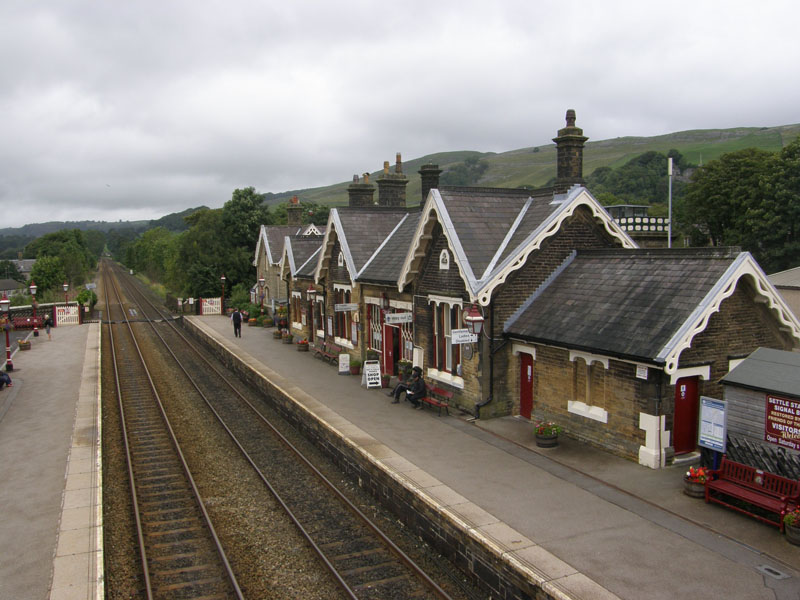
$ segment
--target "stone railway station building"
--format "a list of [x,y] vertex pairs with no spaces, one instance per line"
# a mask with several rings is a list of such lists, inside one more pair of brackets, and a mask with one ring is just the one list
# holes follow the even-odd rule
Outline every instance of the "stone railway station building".
[[[295,337],[362,359],[377,355],[383,373],[397,374],[402,360],[421,367],[427,382],[454,393],[450,406],[482,418],[517,415],[524,419],[557,421],[567,435],[654,468],[666,465],[674,455],[696,451],[699,396],[722,398],[721,378],[759,347],[788,351],[800,348],[800,324],[749,253],[727,248],[676,249],[640,248],[582,184],[582,153],[586,138],[576,125],[574,111],[567,111],[566,125],[557,134],[557,174],[554,186],[535,190],[439,186],[439,167],[428,164],[420,170],[423,196],[418,209],[407,208],[401,157],[391,173],[388,161],[374,186],[366,175],[349,186],[349,206],[332,208],[324,230],[290,221],[290,227],[261,227],[254,263],[272,298],[289,304],[289,326]],[[484,323],[476,342],[453,343],[466,327],[466,319]]]

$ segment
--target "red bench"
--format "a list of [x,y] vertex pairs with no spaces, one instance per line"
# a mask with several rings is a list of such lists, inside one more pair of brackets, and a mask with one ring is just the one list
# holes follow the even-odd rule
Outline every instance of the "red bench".
[[338,361],[339,354],[342,354],[342,348],[336,344],[323,342],[322,344],[313,348],[313,350],[315,357],[320,358],[334,364]]
[[[783,517],[800,503],[800,481],[788,479],[756,468],[729,460],[724,455],[719,469],[710,471],[710,476],[705,485],[705,501],[720,504],[784,530]],[[731,502],[731,499],[737,499],[767,512],[776,514],[779,518],[777,522]]]
[[453,392],[437,387],[426,384],[426,396],[422,398],[423,406],[426,404],[439,409],[439,416],[441,416],[443,407],[449,417],[449,404],[453,397]]

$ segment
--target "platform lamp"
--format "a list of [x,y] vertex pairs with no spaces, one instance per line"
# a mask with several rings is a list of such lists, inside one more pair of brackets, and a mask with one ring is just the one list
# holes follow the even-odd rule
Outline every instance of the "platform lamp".
[[224,314],[224,308],[225,288],[226,277],[223,273],[220,278],[222,286],[221,307],[221,314]]
[[464,314],[463,319],[466,326],[471,333],[480,336],[484,323],[484,318],[481,312],[476,305],[473,304]]
[[33,336],[38,337],[39,335],[36,316],[36,307],[37,305],[35,295],[36,295],[37,287],[32,280],[29,287],[32,298],[33,322]]
[[10,301],[4,291],[2,298],[0,301],[0,309],[5,320],[3,327],[5,331],[6,353],[6,371],[13,371],[13,365],[11,357],[11,352],[9,334],[11,328],[10,313]]
[[258,280],[259,285],[260,289],[260,311],[263,315],[264,309],[264,291],[265,281],[264,277],[260,277]]
[[62,285],[63,290],[65,294],[65,304],[69,303],[68,302],[68,295],[69,285],[67,281],[65,281]]

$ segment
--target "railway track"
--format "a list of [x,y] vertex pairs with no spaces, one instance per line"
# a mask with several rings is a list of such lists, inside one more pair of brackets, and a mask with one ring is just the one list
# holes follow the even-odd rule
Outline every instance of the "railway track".
[[136,314],[147,323],[182,372],[187,385],[191,386],[285,513],[292,521],[340,587],[346,598],[451,598],[448,594],[420,568],[332,483],[271,422],[259,405],[262,401],[249,388],[231,379],[230,375],[213,363],[171,322],[171,318],[153,304],[132,285],[125,285],[127,297],[137,299]]
[[[116,389],[123,430],[129,477],[142,571],[143,595],[148,598],[242,598],[241,592],[205,509],[204,505],[168,420],[138,345],[118,291],[106,274],[105,297],[106,312],[114,364]],[[116,302],[109,297],[108,289],[115,291]]]

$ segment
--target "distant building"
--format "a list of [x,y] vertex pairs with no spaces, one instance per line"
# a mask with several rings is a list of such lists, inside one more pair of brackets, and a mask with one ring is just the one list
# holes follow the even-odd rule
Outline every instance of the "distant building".
[[800,266],[795,268],[769,275],[769,280],[776,288],[791,309],[795,316],[800,315]]
[[669,225],[669,218],[648,216],[649,205],[641,205],[622,204],[604,207],[619,225],[639,246],[644,248],[667,247],[667,241]]

